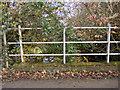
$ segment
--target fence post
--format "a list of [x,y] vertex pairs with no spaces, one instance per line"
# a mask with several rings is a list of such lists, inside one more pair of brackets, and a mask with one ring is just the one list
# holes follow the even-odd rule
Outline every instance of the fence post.
[[[6,60],[7,53],[6,44],[7,46],[6,39],[6,34],[5,30],[3,30],[3,34],[4,44],[4,48],[5,52],[4,53],[5,57],[4,55],[5,58],[4,59]],[[9,67],[8,62],[7,60],[6,62],[6,67],[8,68]]]
[[21,27],[22,26],[18,25],[19,36],[20,48],[21,57],[21,61],[24,62],[23,55],[23,51],[22,42],[22,38]]
[[[0,70],[2,70],[2,65],[3,59],[2,55],[3,55],[2,49],[3,51],[2,39],[2,32],[0,30]],[[1,74],[0,73],[0,75],[1,75]]]
[[66,51],[65,44],[65,40],[66,42],[65,37],[65,29],[67,28],[64,28],[63,35],[63,45],[64,43],[63,48],[63,52],[64,56],[63,61],[64,65],[66,63],[66,59],[65,52]]
[[107,38],[108,43],[107,48],[107,63],[109,63],[110,55],[109,56],[110,50],[110,38],[111,26],[109,23],[108,26],[109,28]]

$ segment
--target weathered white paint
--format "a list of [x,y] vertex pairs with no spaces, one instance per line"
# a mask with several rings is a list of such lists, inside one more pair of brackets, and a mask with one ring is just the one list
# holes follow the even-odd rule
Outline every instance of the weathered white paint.
[[[65,38],[66,36],[65,35],[66,29],[67,27],[64,28],[63,35],[63,42],[22,42],[22,39],[19,38],[20,41],[18,42],[8,42],[8,44],[20,44],[21,48],[21,54],[9,54],[9,56],[21,56],[22,63],[23,61],[23,56],[63,56],[63,62],[65,65],[66,61],[66,56],[71,55],[69,56],[76,55],[107,55],[107,63],[109,63],[109,58],[110,60],[109,56],[112,55],[120,55],[120,53],[110,53],[110,43],[120,43],[120,41],[110,41],[110,33],[111,29],[115,28],[115,27],[112,27],[110,25],[107,27],[73,27],[73,29],[80,29],[78,28],[85,29],[99,29],[97,28],[105,29],[109,29],[109,31],[107,32],[109,32],[107,37],[107,41],[66,41]],[[66,54],[66,48],[65,44],[67,43],[104,43],[108,44],[107,49],[107,53],[85,53],[71,54]],[[63,54],[23,54],[22,45],[23,44],[47,44],[50,43],[48,44],[60,43],[58,44],[62,43],[63,45]],[[22,37],[21,32],[21,30],[25,30],[34,29],[32,28],[20,28],[20,25],[19,28],[8,28],[9,30],[18,29],[19,31],[20,37]],[[36,29],[43,29],[41,28],[33,28]],[[120,28],[120,27],[117,27],[116,26],[116,29]]]
[[109,23],[108,26],[109,28],[107,38],[108,43],[107,50],[107,63],[109,63],[110,56],[109,52],[110,54],[110,37],[111,27],[110,29],[111,25]]
[[[109,27],[72,27],[75,29],[108,29]],[[21,28],[21,30],[25,30],[36,29],[43,29],[41,28]],[[14,30],[19,28],[8,28],[8,30]],[[116,29],[120,28],[120,27],[110,27],[112,29],[116,28]],[[67,28],[66,26],[65,28]]]
[[[4,29],[3,31],[3,35],[4,45],[6,46],[7,45],[6,38],[6,33]],[[6,66],[8,69],[9,66],[8,61],[6,61]],[[6,50],[5,52],[5,56],[7,56],[8,55]]]
[[20,48],[21,57],[21,61],[24,62],[23,56],[23,52],[22,41],[22,35],[21,30],[21,26],[20,25],[18,26],[19,36]]
[[65,41],[66,41],[65,34],[65,29],[67,28],[64,28],[63,35],[63,43],[64,41],[63,50],[63,55],[64,53],[63,61],[64,65],[66,62],[66,52]]

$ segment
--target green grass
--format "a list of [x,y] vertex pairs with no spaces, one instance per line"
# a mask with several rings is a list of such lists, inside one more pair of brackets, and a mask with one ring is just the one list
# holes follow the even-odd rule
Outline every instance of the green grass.
[[74,64],[76,63],[71,64],[67,64],[65,65],[76,66],[115,66],[120,65],[120,62],[118,61],[114,61],[116,62],[111,62],[108,64],[105,62],[90,62],[86,63]]
[[120,65],[120,61],[113,61],[115,62],[111,62],[108,64],[105,62],[91,62],[76,64],[78,63],[68,63],[64,64],[56,63],[40,63],[30,64],[26,62],[26,63],[15,64],[11,67],[16,68],[20,68],[33,67],[50,67],[48,66],[61,67],[72,66],[73,67],[78,66],[76,67],[85,66],[116,66]]

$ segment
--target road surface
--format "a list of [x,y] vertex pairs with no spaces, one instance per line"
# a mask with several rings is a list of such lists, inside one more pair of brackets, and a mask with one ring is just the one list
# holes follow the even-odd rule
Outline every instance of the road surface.
[[37,80],[39,81],[31,80],[22,80],[9,82],[2,86],[4,88],[118,88],[118,79],[103,79],[99,80],[83,79],[68,79],[66,80]]

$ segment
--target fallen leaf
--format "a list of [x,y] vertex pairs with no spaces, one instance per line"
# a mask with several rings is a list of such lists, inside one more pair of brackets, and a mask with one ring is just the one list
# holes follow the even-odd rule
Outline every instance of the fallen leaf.
[[2,83],[2,87],[3,86],[7,83]]

